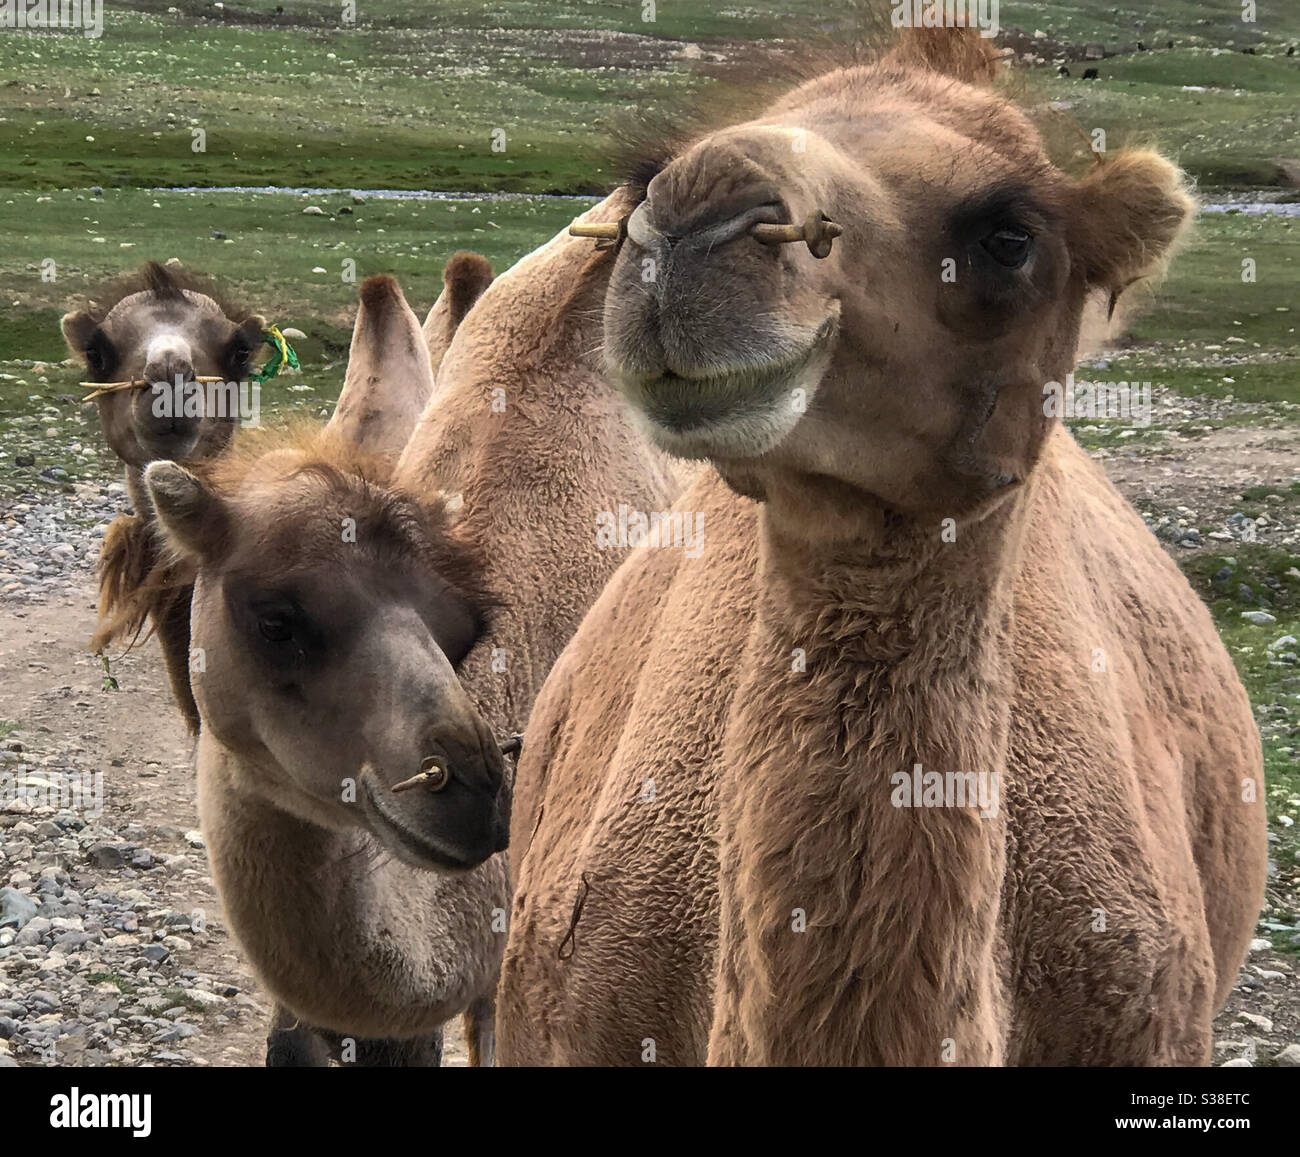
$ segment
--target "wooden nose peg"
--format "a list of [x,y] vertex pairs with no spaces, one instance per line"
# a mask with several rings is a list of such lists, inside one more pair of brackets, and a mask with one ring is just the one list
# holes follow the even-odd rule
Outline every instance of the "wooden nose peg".
[[[833,240],[843,234],[843,228],[829,219],[819,209],[809,214],[803,224],[756,224],[749,229],[750,235],[763,244],[783,244],[804,241],[813,256],[820,259],[830,255]],[[597,250],[615,248],[627,234],[627,217],[613,223],[587,224],[574,222],[569,229],[569,235],[597,239]]]

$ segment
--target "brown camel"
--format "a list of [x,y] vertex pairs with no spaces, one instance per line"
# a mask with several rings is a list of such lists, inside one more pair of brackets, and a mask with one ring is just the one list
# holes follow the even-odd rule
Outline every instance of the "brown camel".
[[[152,415],[152,391],[114,391],[96,398],[106,439],[125,464],[128,491],[137,514],[120,516],[110,524],[101,553],[99,622],[90,648],[98,653],[119,640],[134,646],[148,622],[158,636],[175,699],[191,733],[197,734],[201,722],[189,684],[189,585],[160,560],[155,524],[142,483],[142,468],[154,459],[173,459],[197,471],[223,451],[238,423],[238,415],[205,410],[201,417],[163,422]],[[114,283],[87,312],[68,314],[63,320],[65,339],[73,353],[84,358],[94,381],[152,379],[152,375],[202,375],[213,369],[237,382],[248,377],[248,360],[242,342],[256,331],[256,344],[262,343],[263,320],[228,302],[209,281],[171,267],[148,262],[139,273]],[[387,365],[405,367],[399,376],[379,373],[392,342],[423,342],[418,325],[413,335],[407,331],[401,309],[383,313],[391,332],[357,319],[344,389],[330,423],[347,425],[347,436],[368,454],[395,459],[433,391],[429,358],[406,356]],[[491,279],[491,264],[475,253],[457,253],[444,268],[444,290],[431,310],[425,331],[444,351],[457,325]],[[218,317],[225,318],[241,337],[225,335]],[[193,436],[192,447],[182,454],[185,439]]]
[[133,380],[167,384],[167,393],[148,388],[110,391],[95,398],[105,439],[124,464],[127,489],[136,514],[119,516],[109,526],[101,552],[99,622],[90,648],[98,653],[117,640],[136,641],[149,620],[159,638],[176,702],[192,731],[199,720],[188,685],[188,593],[159,567],[154,523],[142,479],[144,467],[154,459],[172,459],[193,465],[210,459],[224,448],[240,421],[239,405],[208,405],[209,401],[230,401],[225,393],[203,394],[194,410],[160,404],[172,401],[178,374],[184,387],[207,375],[238,383],[248,378],[251,358],[263,343],[264,319],[230,302],[211,280],[175,266],[148,262],[136,272],[110,282],[84,309],[63,316],[62,331],[71,356],[84,360],[89,381],[108,383]]
[[[649,183],[617,255],[604,310],[608,366],[655,443],[714,465],[674,507],[703,519],[705,551],[645,550],[625,564],[592,610],[539,695],[523,745],[512,818],[515,905],[498,1001],[501,1063],[840,1064],[1206,1064],[1213,1016],[1232,986],[1258,912],[1266,864],[1261,752],[1251,708],[1207,612],[1141,521],[1044,406],[1044,389],[1072,368],[1084,302],[1159,270],[1192,212],[1179,172],[1153,152],[1119,151],[1077,179],[1052,165],[1031,122],[1003,96],[978,36],[914,32],[875,62],[831,72],[800,87],[757,118],[679,149]],[[754,226],[804,221],[819,209],[844,230],[821,261],[804,245],[764,244]]]
[[[508,804],[500,746],[459,685],[454,669],[481,632],[492,601],[480,585],[477,548],[453,531],[451,504],[431,493],[418,502],[389,486],[397,446],[384,445],[378,435],[398,428],[382,411],[388,385],[398,415],[429,366],[420,326],[391,277],[363,283],[345,392],[329,426],[243,434],[198,477],[174,462],[154,462],[144,474],[171,565],[192,580],[192,686],[202,721],[198,752],[199,810],[214,876],[233,932],[279,1007],[267,1054],[271,1065],[325,1064],[331,1049],[346,1062],[391,1065],[439,1063],[443,1022],[463,1011],[474,1059],[491,1061],[491,1008],[505,917],[504,839]],[[423,774],[417,789],[393,791],[395,785]]]
[[[168,465],[151,466],[150,482],[194,497],[180,505],[222,511],[217,523],[240,530],[189,535],[172,512],[165,495],[159,498],[160,520],[180,552],[200,567],[193,605],[195,643],[209,658],[207,672],[194,676],[204,725],[199,747],[201,803],[213,867],[234,931],[281,1007],[270,1049],[288,1063],[319,1063],[310,1033],[289,1030],[295,1019],[328,1032],[398,1039],[426,1032],[455,1009],[438,984],[420,980],[418,944],[427,942],[427,958],[472,971],[475,985],[456,990],[475,999],[481,1038],[490,1030],[490,997],[505,940],[506,866],[503,855],[490,859],[468,876],[476,903],[454,910],[427,874],[391,866],[392,889],[365,855],[330,868],[346,840],[374,843],[384,832],[332,833],[339,816],[305,808],[297,793],[252,799],[257,784],[307,778],[304,761],[315,758],[314,789],[356,774],[361,759],[388,769],[361,745],[408,732],[421,671],[382,646],[446,655],[497,737],[519,729],[552,662],[623,555],[599,543],[592,512],[628,504],[645,511],[666,507],[681,489],[682,469],[635,434],[625,407],[603,379],[593,329],[609,270],[580,240],[561,235],[502,276],[467,314],[441,360],[436,394],[392,475],[381,465],[349,465],[363,431],[392,426],[366,417],[388,397],[386,383],[419,381],[415,321],[391,278],[368,281],[352,352],[386,351],[378,373],[348,373],[348,391],[378,389],[374,405],[342,398],[330,431],[303,446],[249,438],[246,454],[221,458],[206,485]],[[325,670],[289,706],[272,668],[258,667],[256,635],[232,639],[237,567],[251,568],[254,587],[281,588],[280,559],[312,567],[313,624],[352,643],[331,653]],[[393,975],[380,976],[334,954],[335,928],[356,924],[361,946],[396,896],[456,915],[455,943],[432,925],[388,956]],[[473,634],[445,644],[433,615],[451,591],[466,594],[455,622],[476,624]],[[354,547],[338,546],[340,521],[369,501],[392,514],[363,530],[358,514]],[[588,216],[611,221],[629,208],[617,197]],[[391,799],[376,787],[368,799],[377,810],[409,798]],[[360,546],[363,537],[388,551],[377,564]],[[424,575],[435,590],[421,591],[401,576]],[[407,558],[391,544],[410,541],[417,547]]]

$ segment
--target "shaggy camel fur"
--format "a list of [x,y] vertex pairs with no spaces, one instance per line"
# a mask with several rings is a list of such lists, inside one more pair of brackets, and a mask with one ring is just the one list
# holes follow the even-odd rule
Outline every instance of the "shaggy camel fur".
[[[1090,293],[1115,294],[1166,259],[1192,209],[1176,169],[1151,152],[1118,152],[1076,180],[1051,165],[1030,122],[999,94],[976,36],[914,33],[877,63],[833,72],[796,90],[755,121],[697,140],[653,177],[617,256],[605,311],[607,361],[655,442],[714,464],[674,508],[703,518],[704,554],[648,549],[623,566],[581,627],[535,704],[518,771],[512,823],[515,905],[497,1005],[502,1063],[937,1064],[1206,1064],[1212,1017],[1232,985],[1258,912],[1266,864],[1261,751],[1249,704],[1206,610],[1133,511],[1051,415],[1043,394],[1072,368],[1081,312]],[[819,208],[845,229],[827,259],[744,235],[755,222],[801,221]],[[640,276],[648,259],[659,271],[649,292]]]
[[[172,459],[194,465],[221,453],[239,423],[239,412],[215,413],[205,403],[200,416],[155,414],[155,390],[112,391],[95,399],[105,439],[125,465],[126,485],[136,514],[119,516],[109,526],[100,554],[99,622],[90,648],[98,653],[119,639],[134,643],[150,620],[160,643],[176,702],[192,732],[199,720],[188,684],[188,592],[159,564],[154,522],[142,479],[143,468],[154,459]],[[196,376],[216,376],[235,382],[248,377],[251,356],[262,344],[263,319],[229,302],[210,280],[173,266],[147,262],[137,272],[118,279],[96,294],[86,309],[66,314],[61,329],[71,355],[84,361],[89,381],[107,382],[137,379],[155,382],[193,381]]]

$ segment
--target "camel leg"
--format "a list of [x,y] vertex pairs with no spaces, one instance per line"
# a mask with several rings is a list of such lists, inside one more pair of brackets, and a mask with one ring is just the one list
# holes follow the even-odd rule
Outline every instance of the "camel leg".
[[440,1067],[442,1062],[443,1032],[440,1028],[428,1036],[404,1040],[381,1038],[355,1038],[355,1059],[350,1067]]
[[200,729],[199,712],[193,696],[190,675],[190,598],[187,590],[171,604],[161,621],[154,624],[175,700],[191,735],[197,735]]
[[272,1024],[267,1036],[266,1067],[329,1067],[330,1049],[325,1040],[310,1027],[298,1021],[297,1017],[282,1006],[277,1005]]
[[476,1067],[493,1067],[495,1050],[495,996],[486,996],[474,1000],[463,1015],[462,1022],[468,1050],[470,1065]]

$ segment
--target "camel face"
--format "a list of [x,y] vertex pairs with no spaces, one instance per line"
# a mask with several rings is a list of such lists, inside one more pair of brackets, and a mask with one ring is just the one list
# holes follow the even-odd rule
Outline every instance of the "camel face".
[[[212,490],[172,463],[154,463],[145,475],[162,527],[173,548],[195,561],[192,621],[194,694],[207,732],[236,755],[238,786],[309,822],[335,829],[361,826],[396,857],[415,866],[453,872],[474,867],[505,847],[508,818],[503,756],[459,684],[454,668],[477,638],[482,619],[475,598],[446,575],[456,574],[440,505],[431,512],[310,453],[280,448],[264,455],[236,486],[217,480]],[[392,789],[424,771],[434,772],[406,791]]]
[[[142,380],[151,384],[143,388],[110,392],[96,399],[106,441],[129,466],[142,467],[151,461],[165,459],[186,461],[209,457],[226,444],[240,420],[239,412],[213,412],[211,401],[223,395],[195,389],[196,379],[205,376],[238,383],[249,378],[250,360],[262,341],[263,320],[257,317],[231,317],[217,300],[184,284],[181,276],[164,267],[151,264],[144,274],[144,287],[95,312],[74,312],[63,317],[62,328],[70,353],[85,360],[89,380],[100,382]],[[193,395],[193,403],[175,406],[178,381],[183,398]]]
[[[1122,289],[1182,226],[1187,204],[1172,168],[1150,154],[1136,154],[1141,178],[1126,178],[1123,155],[1080,182],[1052,167],[1030,122],[990,87],[879,65],[836,72],[795,91],[758,120],[707,136],[676,157],[648,183],[645,200],[630,217],[604,306],[607,366],[655,442],[671,452],[711,460],[734,487],[755,496],[814,485],[839,495],[866,492],[911,515],[960,514],[1001,497],[1027,476],[1048,430],[1042,388],[1071,369],[1084,300],[1093,289]],[[821,260],[805,244],[765,245],[749,232],[755,224],[802,221],[818,209],[844,230]],[[1142,196],[1126,205],[1124,195],[1140,182]]]

